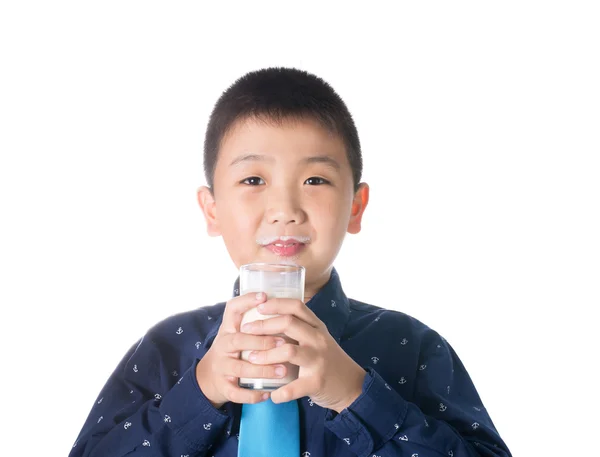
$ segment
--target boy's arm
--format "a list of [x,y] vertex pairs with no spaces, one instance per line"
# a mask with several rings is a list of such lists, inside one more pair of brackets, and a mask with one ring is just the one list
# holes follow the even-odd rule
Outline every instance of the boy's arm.
[[415,381],[413,402],[407,401],[397,392],[372,368],[368,368],[363,387],[363,392],[357,400],[339,415],[329,411],[326,417],[326,426],[349,446],[358,457],[375,455],[402,456],[420,456],[457,457],[490,456],[506,457],[511,455],[492,423],[467,372],[455,352],[445,340],[432,331],[426,343],[426,350],[421,357]]
[[168,353],[170,349],[164,348],[162,352],[147,335],[128,351],[107,382],[92,409],[70,453],[70,457],[107,457],[134,456],[139,454],[161,456],[174,455],[204,456],[222,434],[224,427],[231,417],[214,408],[199,388],[195,375],[196,360],[178,377],[174,377],[165,360],[176,360],[177,355]]

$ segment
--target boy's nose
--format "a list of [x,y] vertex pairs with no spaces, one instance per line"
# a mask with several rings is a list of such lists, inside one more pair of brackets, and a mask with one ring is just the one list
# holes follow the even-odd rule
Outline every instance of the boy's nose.
[[268,223],[273,224],[279,223],[285,225],[290,223],[299,224],[303,223],[306,218],[304,211],[294,202],[290,199],[280,198],[272,202],[273,203],[267,211],[267,219]]

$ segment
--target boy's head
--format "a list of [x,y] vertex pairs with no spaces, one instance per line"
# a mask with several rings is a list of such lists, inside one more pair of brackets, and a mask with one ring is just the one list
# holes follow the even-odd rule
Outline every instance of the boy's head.
[[[310,297],[327,281],[333,262],[339,251],[346,232],[353,233],[360,231],[361,218],[368,201],[368,186],[361,182],[362,162],[359,139],[352,117],[343,101],[328,84],[318,77],[296,69],[270,68],[250,73],[237,80],[217,101],[208,123],[204,148],[204,165],[208,186],[198,189],[198,200],[206,218],[208,233],[213,236],[222,235],[229,253],[236,266],[253,262],[293,262],[306,267],[306,293]],[[297,239],[276,239],[283,236]]]

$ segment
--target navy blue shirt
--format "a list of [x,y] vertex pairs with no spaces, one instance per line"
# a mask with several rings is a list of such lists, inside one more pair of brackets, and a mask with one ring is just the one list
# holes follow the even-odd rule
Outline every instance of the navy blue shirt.
[[[337,273],[333,268],[329,281],[306,305],[322,320],[338,343],[366,372],[362,393],[349,407],[340,413],[320,407],[307,397],[298,399],[300,419],[300,447],[302,457],[408,456],[423,457],[510,456],[510,452],[498,434],[464,366],[448,342],[433,330],[409,315],[346,298]],[[164,456],[175,457],[237,457],[241,405],[228,402],[220,409],[215,408],[202,393],[195,376],[195,366],[211,346],[220,326],[225,302],[169,317],[151,328],[125,355],[100,393],[70,453],[70,457]]]

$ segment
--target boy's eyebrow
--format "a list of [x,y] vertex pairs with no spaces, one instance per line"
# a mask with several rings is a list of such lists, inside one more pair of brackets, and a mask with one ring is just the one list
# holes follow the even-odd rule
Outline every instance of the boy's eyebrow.
[[265,155],[255,154],[247,154],[236,157],[230,164],[230,167],[246,161],[273,161],[275,160],[271,157]]
[[[321,163],[332,168],[338,172],[341,168],[340,164],[335,159],[330,156],[324,155],[320,155],[318,156],[313,156],[305,158],[300,161],[307,164],[316,163]],[[230,166],[233,166],[243,162],[250,161],[264,161],[273,162],[275,159],[269,156],[257,154],[246,154],[236,157],[230,164]]]
[[301,161],[308,164],[315,163],[321,163],[337,171],[340,171],[341,167],[339,163],[332,157],[325,155],[317,156],[307,157]]

